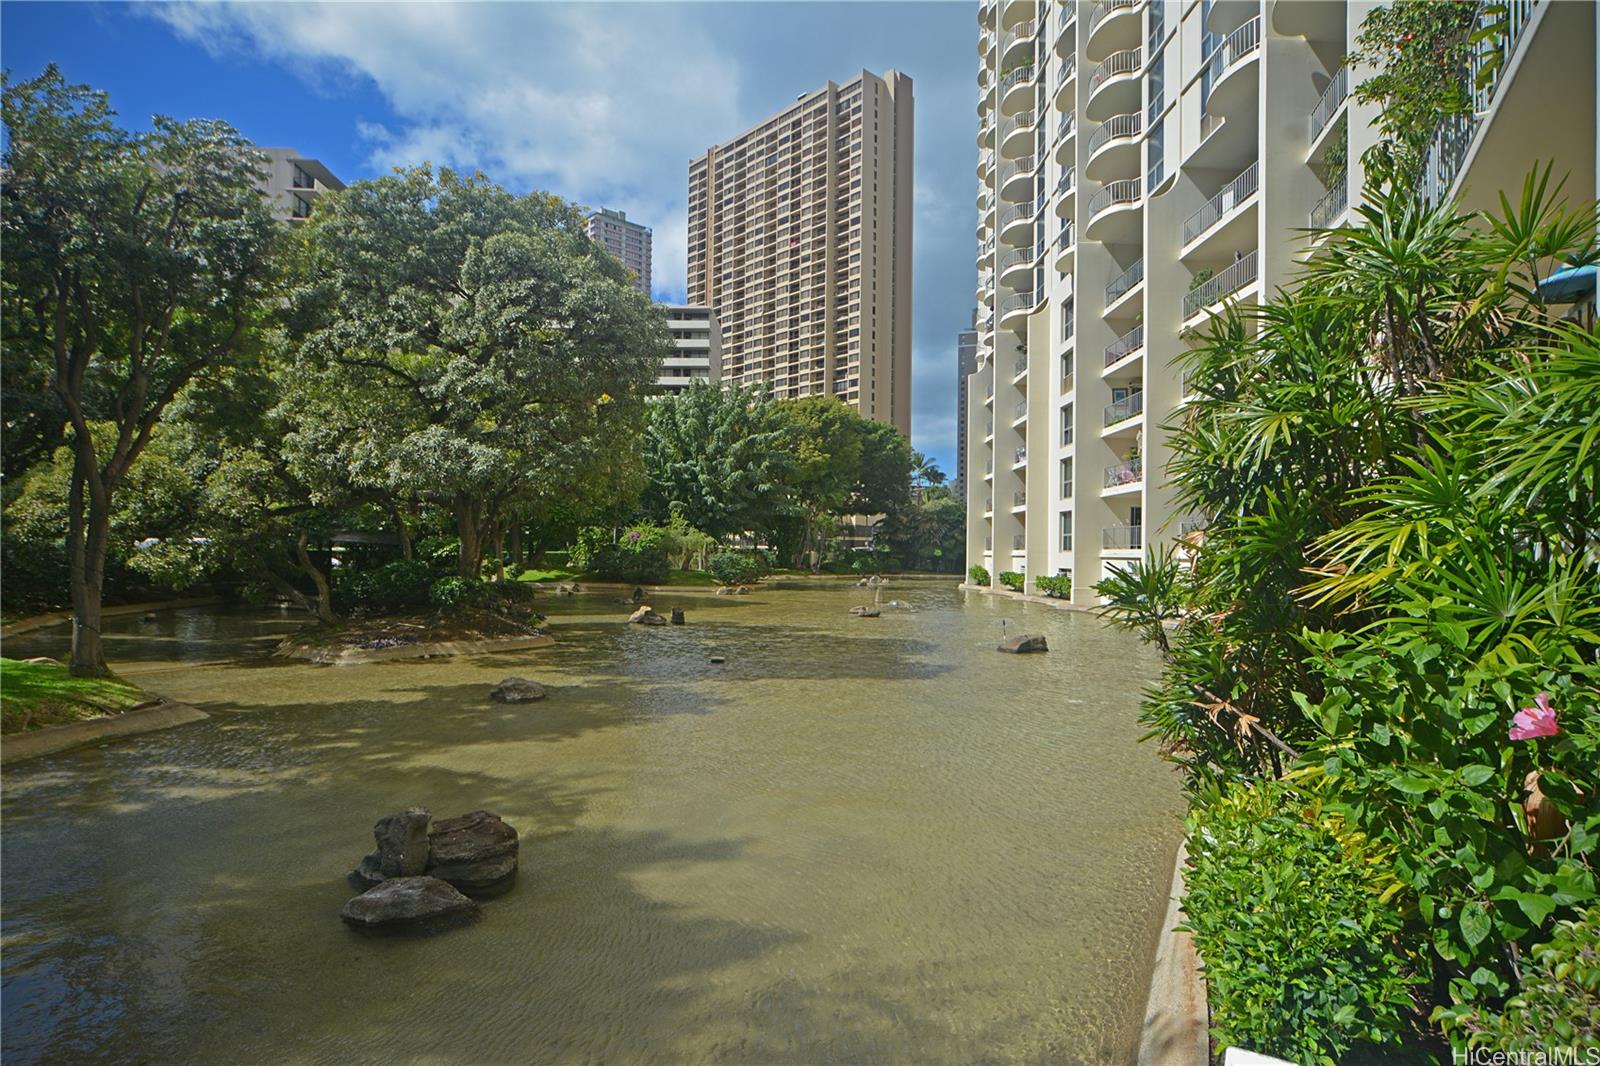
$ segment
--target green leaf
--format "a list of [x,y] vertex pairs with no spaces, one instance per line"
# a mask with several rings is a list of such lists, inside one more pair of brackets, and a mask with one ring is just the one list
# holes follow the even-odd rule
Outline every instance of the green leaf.
[[1488,935],[1491,929],[1491,920],[1486,907],[1481,901],[1474,900],[1468,902],[1463,908],[1459,917],[1460,930],[1469,947],[1476,948]]
[[1476,787],[1483,784],[1495,775],[1491,767],[1480,764],[1473,764],[1461,769],[1458,773],[1459,780],[1468,787]]

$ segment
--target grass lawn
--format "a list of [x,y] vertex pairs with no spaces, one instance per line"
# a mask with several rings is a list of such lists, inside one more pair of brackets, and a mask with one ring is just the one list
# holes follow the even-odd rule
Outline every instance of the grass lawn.
[[[567,568],[548,568],[524,572],[518,580],[534,582],[567,582],[575,580],[581,583],[602,580]],[[658,583],[667,587],[716,587],[719,583],[709,572],[686,570],[672,570],[664,583]]]
[[0,733],[13,734],[54,725],[119,714],[155,697],[119,678],[81,678],[71,676],[64,665],[26,662],[0,657]]

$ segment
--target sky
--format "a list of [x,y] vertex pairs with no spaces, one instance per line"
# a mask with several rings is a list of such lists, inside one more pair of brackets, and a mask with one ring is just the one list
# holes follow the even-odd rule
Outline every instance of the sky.
[[913,444],[954,475],[956,335],[970,324],[976,278],[976,2],[470,3],[11,3],[0,4],[0,62],[14,79],[30,78],[55,61],[67,79],[103,89],[128,128],[147,129],[151,114],[225,119],[260,146],[290,146],[347,181],[381,175],[394,165],[425,161],[483,173],[517,192],[541,188],[591,207],[613,207],[654,230],[654,296],[670,302],[685,297],[687,162],[831,80],[842,84],[861,70],[898,69],[912,77],[916,115],[913,292]]

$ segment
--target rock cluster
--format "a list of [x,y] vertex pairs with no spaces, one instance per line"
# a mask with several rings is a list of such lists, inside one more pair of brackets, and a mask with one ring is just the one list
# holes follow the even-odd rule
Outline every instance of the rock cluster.
[[880,617],[881,613],[880,607],[859,605],[850,609],[849,613],[856,616],[864,618],[875,618]]
[[542,700],[546,694],[544,687],[538,683],[522,677],[512,676],[504,679],[489,690],[489,695],[492,700],[507,703],[518,703]]
[[474,916],[479,906],[468,894],[488,894],[509,886],[518,868],[518,832],[493,813],[481,810],[431,823],[427,808],[414,808],[381,817],[373,828],[377,849],[362,859],[350,876],[368,889],[345,904],[340,915],[347,923],[364,928],[410,928]]
[[668,625],[668,620],[653,610],[651,606],[646,604],[639,607],[629,618],[630,623],[655,626]]
[[1044,635],[1020,635],[1008,639],[999,645],[997,650],[1008,653],[1019,654],[1049,651]]

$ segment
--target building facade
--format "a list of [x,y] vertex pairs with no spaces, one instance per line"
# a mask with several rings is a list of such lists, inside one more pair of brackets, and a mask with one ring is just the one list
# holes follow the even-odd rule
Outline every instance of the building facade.
[[586,228],[590,239],[598,243],[624,264],[634,274],[633,285],[648,297],[652,294],[652,229],[626,219],[626,212],[602,208],[589,215]]
[[716,317],[710,308],[687,305],[665,305],[664,309],[673,340],[674,352],[663,361],[662,371],[657,383],[663,393],[677,392],[696,382],[715,382],[718,378],[721,336]]
[[909,436],[911,403],[913,103],[911,79],[891,69],[881,77],[865,71],[842,85],[832,82],[689,163],[688,302],[713,308],[722,329],[721,380],[735,384],[766,384],[778,398],[834,395],[869,417],[894,424]]
[[307,158],[291,148],[276,147],[259,149],[268,159],[265,180],[257,187],[270,199],[273,216],[281,221],[299,222],[309,217],[318,195],[325,191],[344,189],[344,183],[332,174],[320,161]]
[[957,467],[951,487],[956,497],[964,497],[967,484],[968,418],[968,380],[977,369],[979,311],[974,308],[971,329],[962,331],[958,334],[957,355],[957,391],[956,422],[957,432],[956,463]]
[[[1071,574],[1074,602],[1097,603],[1093,586],[1112,569],[1203,525],[1204,516],[1177,513],[1166,474],[1168,430],[1186,398],[1180,358],[1191,343],[1184,336],[1229,302],[1254,303],[1291,282],[1317,243],[1307,230],[1346,223],[1352,192],[1363,188],[1362,153],[1376,141],[1375,111],[1349,94],[1369,72],[1344,66],[1371,0],[1107,0],[1042,4],[1027,0],[990,0],[979,7],[978,257],[979,363],[968,388],[968,563],[1028,576]],[[1485,207],[1501,187],[1515,191],[1535,159],[1565,156],[1572,198],[1594,196],[1594,2],[1516,0],[1499,89],[1489,88],[1467,134],[1441,137],[1434,154],[1455,159],[1435,183]],[[1545,108],[1514,119],[1505,114],[1525,52],[1542,42],[1551,54]],[[1496,153],[1471,146],[1490,143],[1498,129],[1507,147]]]

